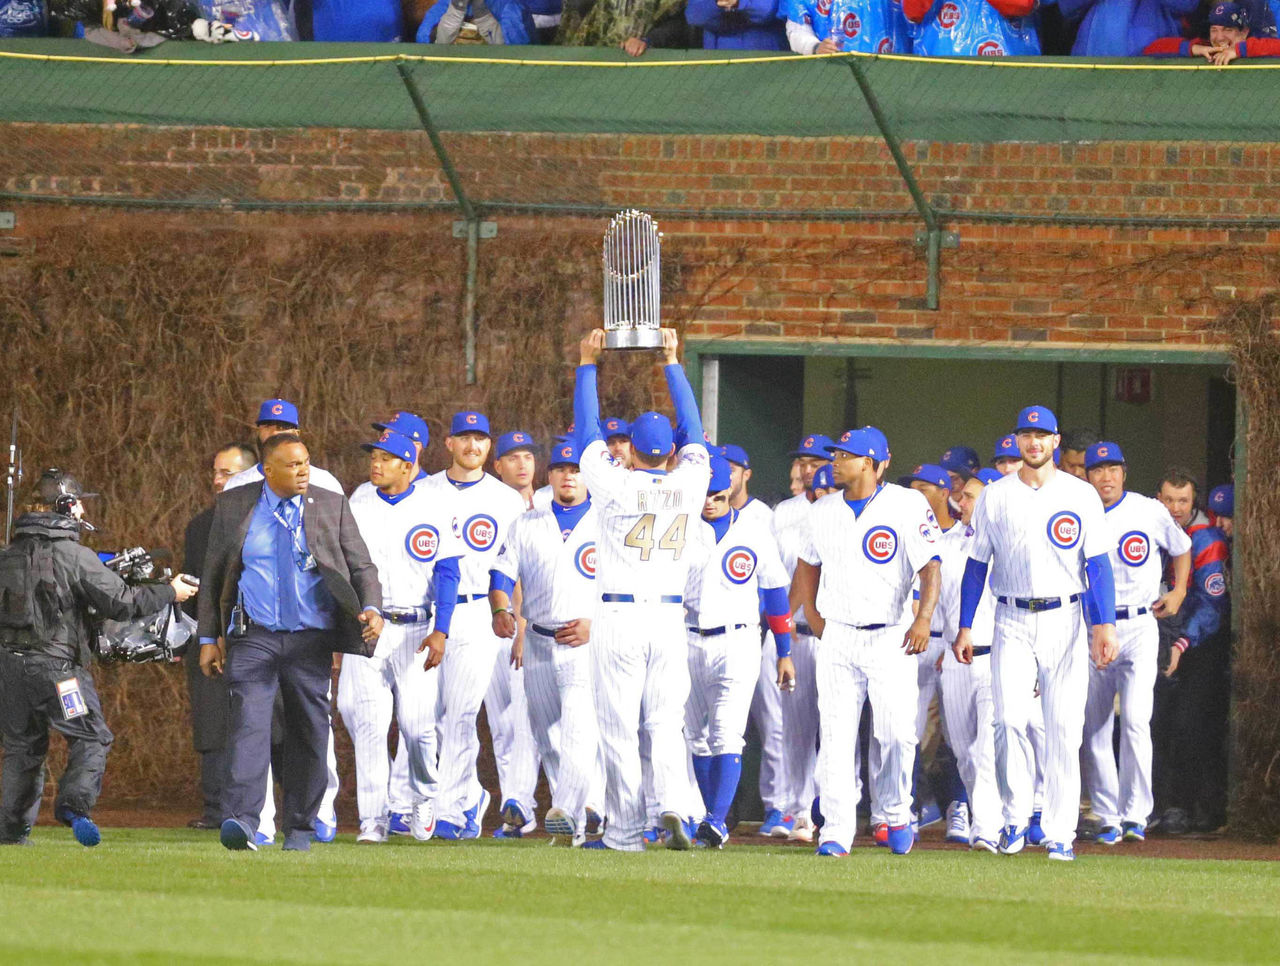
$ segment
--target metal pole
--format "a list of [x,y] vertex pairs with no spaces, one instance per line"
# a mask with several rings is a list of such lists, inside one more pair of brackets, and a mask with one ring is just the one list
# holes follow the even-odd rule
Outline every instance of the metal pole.
[[936,310],[939,306],[941,229],[937,213],[927,200],[917,182],[896,136],[890,127],[886,118],[857,58],[851,58],[848,63],[869,110],[891,154],[916,208],[925,224],[928,233],[926,250],[928,276],[927,280],[926,303],[929,309]]
[[411,72],[403,62],[397,62],[396,67],[423,128],[427,134],[466,223],[466,274],[464,286],[463,315],[466,367],[466,383],[473,386],[476,381],[476,297],[478,266],[479,216],[463,188],[460,178],[431,118],[428,108],[413,80]]

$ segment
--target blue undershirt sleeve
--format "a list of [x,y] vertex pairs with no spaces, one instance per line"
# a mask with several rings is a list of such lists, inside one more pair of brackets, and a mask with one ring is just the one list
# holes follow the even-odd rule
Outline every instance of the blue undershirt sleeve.
[[971,629],[985,587],[989,564],[970,557],[967,562],[961,585],[961,593],[959,627],[963,629]]
[[514,593],[515,587],[515,581],[503,573],[497,570],[490,570],[490,592],[497,590],[506,593],[509,597]]
[[1113,574],[1108,554],[1103,553],[1086,559],[1085,565],[1089,588],[1086,592],[1086,603],[1092,625],[1115,624],[1115,590]]
[[450,631],[452,615],[457,604],[458,590],[460,582],[460,557],[451,557],[438,561],[435,565],[432,578],[432,585],[435,602],[435,622],[434,629],[448,635]]
[[603,439],[600,427],[599,404],[597,389],[597,367],[592,364],[578,366],[575,375],[575,387],[573,403],[574,415],[574,432],[580,453],[589,443]]
[[675,431],[675,443],[677,450],[689,443],[704,443],[704,431],[698,406],[686,374],[678,363],[665,366],[665,373],[677,420]]

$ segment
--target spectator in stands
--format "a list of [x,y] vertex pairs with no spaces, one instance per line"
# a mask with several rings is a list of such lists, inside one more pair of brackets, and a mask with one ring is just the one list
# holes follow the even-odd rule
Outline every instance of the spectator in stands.
[[[1247,13],[1249,25],[1249,37],[1277,37],[1276,20],[1276,11],[1280,9],[1280,0],[1235,0]],[[1194,14],[1184,19],[1179,32],[1184,39],[1208,37],[1210,28],[1209,16],[1220,0],[1200,0],[1200,5]]]
[[399,0],[311,0],[311,39],[318,41],[345,42],[400,42],[402,38],[402,14]]
[[1242,5],[1232,2],[1223,2],[1215,5],[1209,16],[1209,40],[1199,39],[1188,40],[1174,36],[1157,39],[1145,48],[1144,53],[1149,56],[1162,57],[1190,56],[1203,58],[1213,65],[1224,66],[1241,57],[1280,57],[1280,40],[1273,37],[1250,37],[1249,15]]
[[461,36],[468,23],[485,43],[491,45],[522,45],[532,43],[536,32],[531,15],[518,0],[438,0],[427,11],[417,31],[416,41],[420,43],[453,44]]
[[554,44],[559,27],[562,20],[562,0],[525,0],[522,4],[529,13],[534,25],[536,43],[546,45]]
[[902,11],[912,27],[912,53],[925,56],[1017,56],[1040,55],[1041,50],[1035,14],[1036,0],[907,0],[902,1]]
[[48,31],[48,12],[44,0],[0,0],[0,38],[27,37],[45,36]]
[[689,0],[684,14],[690,26],[701,29],[704,49],[786,50],[787,45],[784,27],[778,16],[778,0]]
[[1094,57],[1138,57],[1151,42],[1158,38],[1178,34],[1180,18],[1191,15],[1197,8],[1198,0],[1059,0],[1059,9],[1069,23],[1080,22],[1072,53],[1077,56]]
[[683,49],[702,47],[700,32],[686,21],[684,14],[685,0],[569,0],[564,5],[558,40],[559,44],[569,46],[618,46],[631,56],[640,57],[649,47]]
[[907,22],[899,5],[891,0],[781,0],[779,15],[786,19],[786,33],[790,47],[796,53],[807,55],[857,51],[875,53],[911,53],[911,48]]

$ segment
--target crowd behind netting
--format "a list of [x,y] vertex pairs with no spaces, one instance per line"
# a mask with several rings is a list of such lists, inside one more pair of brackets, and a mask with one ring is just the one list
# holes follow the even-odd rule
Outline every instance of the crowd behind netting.
[[1183,58],[1224,67],[1236,59],[1280,56],[1277,28],[1280,0],[1203,1],[1199,0],[745,0],[157,0],[0,0],[0,37],[79,37],[129,54],[171,39],[213,42],[291,41],[612,47],[639,58],[651,48],[792,52],[803,55],[851,52],[932,56],[1046,56]]

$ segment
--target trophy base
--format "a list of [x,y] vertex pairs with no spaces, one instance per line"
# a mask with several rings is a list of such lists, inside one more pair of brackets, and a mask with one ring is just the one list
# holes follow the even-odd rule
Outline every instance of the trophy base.
[[662,348],[663,343],[661,331],[656,328],[643,328],[639,329],[606,330],[605,348],[613,350],[652,349]]

